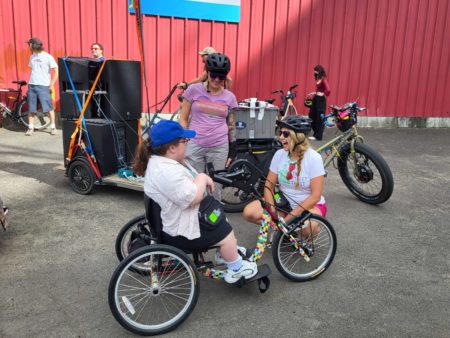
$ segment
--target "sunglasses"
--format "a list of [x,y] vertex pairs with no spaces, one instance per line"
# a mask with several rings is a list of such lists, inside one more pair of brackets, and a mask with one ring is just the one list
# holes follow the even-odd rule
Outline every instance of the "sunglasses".
[[182,138],[184,139],[180,139],[178,142],[178,143],[182,143],[186,144],[191,140],[187,138]]
[[226,80],[227,75],[225,74],[210,72],[209,71],[209,75],[211,79],[213,79]]
[[285,138],[288,138],[290,136],[290,132],[288,131],[281,131],[281,129],[278,133],[278,136],[282,136],[281,135]]
[[96,47],[92,47],[91,50],[98,50],[101,48]]

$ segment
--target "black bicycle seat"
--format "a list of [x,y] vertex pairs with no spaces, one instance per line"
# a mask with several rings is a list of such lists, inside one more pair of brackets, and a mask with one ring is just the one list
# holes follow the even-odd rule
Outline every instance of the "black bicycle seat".
[[264,101],[270,104],[273,104],[274,103],[276,99],[272,98],[268,98],[270,99],[265,99]]
[[23,86],[27,84],[27,82],[22,80],[18,81],[12,81],[12,83],[19,84],[21,86]]

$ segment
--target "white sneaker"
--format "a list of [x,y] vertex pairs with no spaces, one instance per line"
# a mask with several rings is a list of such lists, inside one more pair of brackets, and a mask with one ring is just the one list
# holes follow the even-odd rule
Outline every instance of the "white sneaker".
[[313,136],[309,136],[308,139],[311,140],[315,140],[317,139]]
[[[215,255],[214,260],[216,265],[223,265],[225,264],[225,260],[222,257],[219,249],[217,249]],[[246,248],[242,246],[237,246],[238,253],[242,256],[245,257],[246,255]]]
[[244,260],[243,259],[241,268],[239,270],[235,271],[228,269],[226,270],[224,280],[228,283],[232,284],[240,280],[241,277],[248,279],[256,275],[258,271],[256,263]]

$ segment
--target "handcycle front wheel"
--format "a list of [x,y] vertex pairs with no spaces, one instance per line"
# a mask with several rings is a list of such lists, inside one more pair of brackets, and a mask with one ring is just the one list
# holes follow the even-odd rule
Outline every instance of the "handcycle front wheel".
[[297,282],[302,282],[311,280],[316,278],[324,272],[329,267],[333,260],[336,252],[337,245],[336,236],[333,228],[329,222],[324,218],[314,214],[310,214],[312,215],[295,231],[292,234],[295,238],[297,245],[301,245],[310,258],[308,263],[304,259],[296,249],[294,245],[286,235],[278,230],[272,245],[272,253],[274,262],[276,267],[282,275],[291,280]]
[[380,204],[388,200],[392,195],[394,184],[392,173],[388,165],[381,155],[367,144],[355,142],[354,147],[354,154],[351,150],[350,143],[341,148],[341,154],[337,162],[339,174],[344,183],[353,195],[362,201],[369,204]]
[[[50,125],[50,121],[49,112],[43,112],[40,104],[38,104],[38,110],[35,115],[34,122],[34,129],[37,130],[41,130],[46,128]],[[22,124],[28,128],[29,128],[29,120],[28,122],[29,111],[25,108],[26,102],[27,104],[27,99],[25,98],[19,102],[17,110],[19,119]]]
[[[174,329],[184,321],[192,312],[197,302],[199,295],[199,283],[198,274],[192,263],[185,253],[178,249],[168,245],[156,244],[135,251],[123,260],[114,272],[109,285],[108,294],[108,300],[111,311],[116,320],[126,329],[134,333],[142,335],[155,335],[165,333]],[[139,262],[145,262],[146,269],[137,270],[132,267]]]

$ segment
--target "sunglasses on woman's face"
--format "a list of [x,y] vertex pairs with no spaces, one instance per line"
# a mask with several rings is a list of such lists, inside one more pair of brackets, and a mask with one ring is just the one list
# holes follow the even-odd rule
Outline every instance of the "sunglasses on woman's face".
[[187,138],[182,138],[184,139],[180,139],[178,142],[178,143],[182,143],[186,144],[191,140]]
[[92,47],[91,50],[98,50],[101,48],[96,47]]
[[227,80],[226,79],[227,75],[225,74],[217,73],[213,72],[209,72],[209,75],[211,79]]
[[279,136],[283,136],[284,138],[288,138],[290,136],[290,132],[288,131],[283,131],[281,130],[278,132]]

